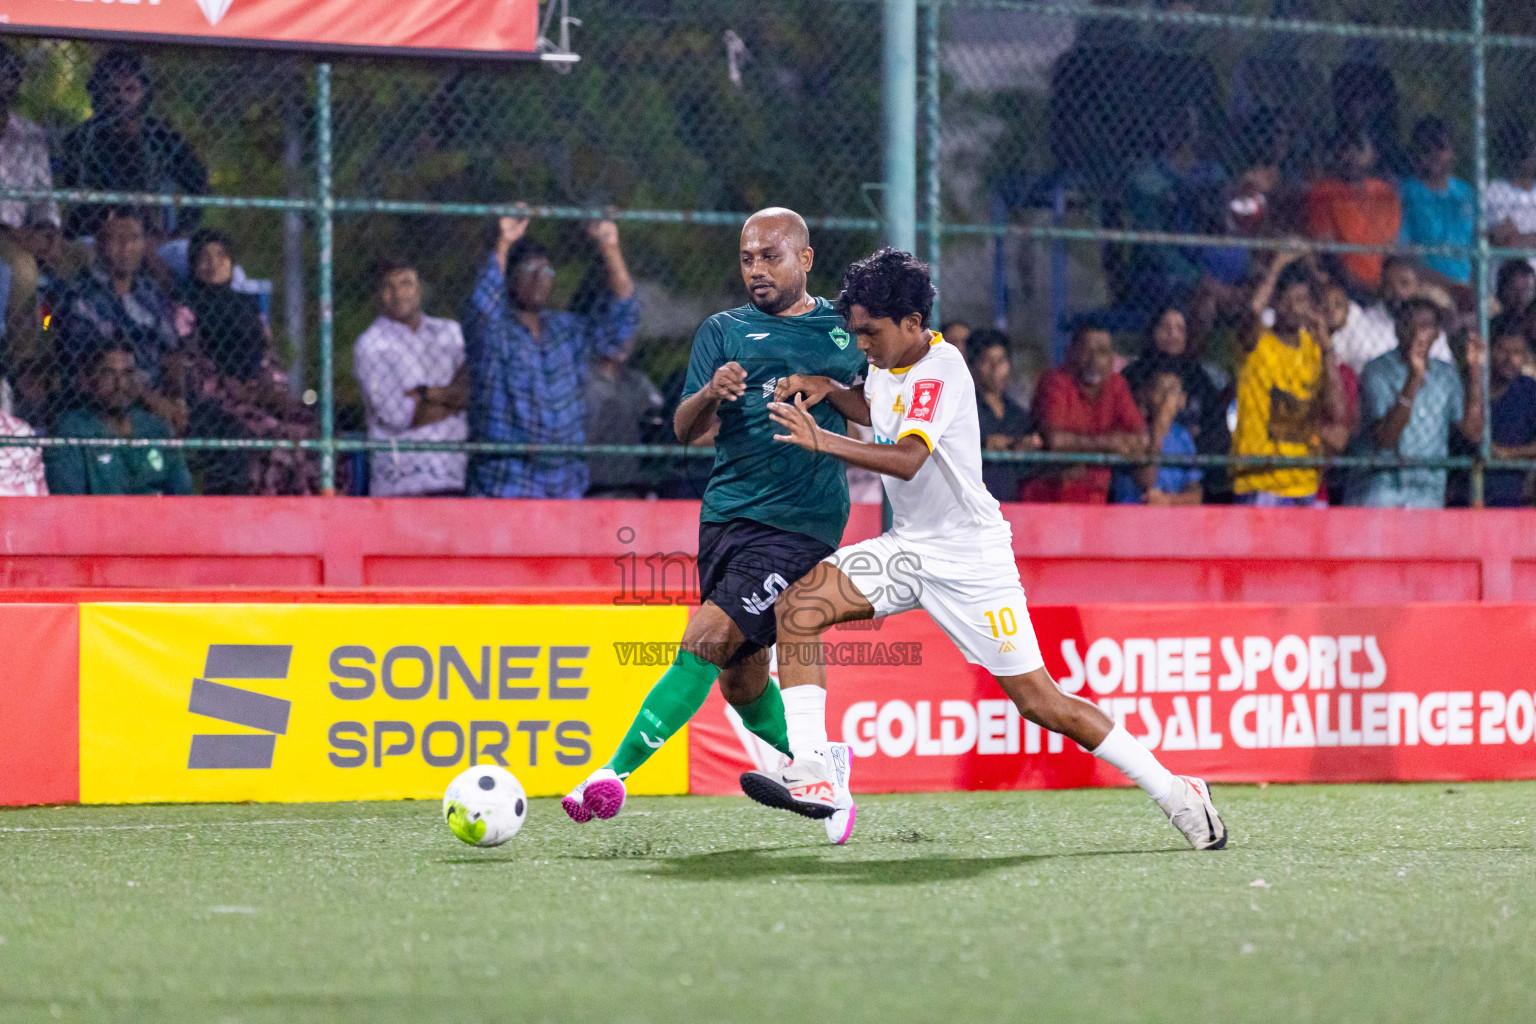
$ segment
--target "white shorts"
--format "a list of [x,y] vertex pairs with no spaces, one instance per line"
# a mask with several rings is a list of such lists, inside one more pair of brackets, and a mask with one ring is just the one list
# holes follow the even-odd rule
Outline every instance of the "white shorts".
[[943,630],[970,663],[981,665],[996,676],[1022,675],[1045,665],[1030,621],[1016,565],[1012,561],[960,562],[926,552],[922,545],[898,540],[886,534],[840,549],[824,560],[838,568],[873,607],[877,618],[922,607]]

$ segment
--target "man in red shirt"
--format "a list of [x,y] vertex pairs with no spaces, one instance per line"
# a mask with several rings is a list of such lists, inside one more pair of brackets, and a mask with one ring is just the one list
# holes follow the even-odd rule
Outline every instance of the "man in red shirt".
[[[1064,364],[1043,374],[1038,386],[1034,405],[1045,450],[1068,452],[1097,452],[1141,459],[1148,451],[1147,427],[1125,379],[1113,369],[1114,353],[1110,334],[1102,328],[1087,326],[1077,329],[1068,348]],[[1049,472],[1028,482],[1021,493],[1024,501],[1105,504],[1112,472],[1106,467],[1075,465]]]

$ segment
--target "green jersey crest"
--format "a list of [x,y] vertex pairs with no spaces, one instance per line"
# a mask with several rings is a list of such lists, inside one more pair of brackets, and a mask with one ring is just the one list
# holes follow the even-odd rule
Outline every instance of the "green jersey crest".
[[829,335],[830,339],[835,343],[840,350],[845,350],[851,339],[851,335],[841,327],[837,327],[832,330]]

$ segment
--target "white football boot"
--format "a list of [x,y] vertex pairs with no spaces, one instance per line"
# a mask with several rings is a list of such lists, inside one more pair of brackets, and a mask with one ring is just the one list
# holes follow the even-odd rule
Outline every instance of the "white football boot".
[[1209,795],[1209,788],[1203,780],[1188,776],[1176,776],[1175,788],[1162,808],[1172,822],[1195,850],[1220,850],[1227,844],[1228,832]]
[[850,791],[851,763],[854,754],[846,743],[832,743],[828,749],[828,762],[833,776],[834,813],[823,821],[829,841],[836,845],[846,844],[852,835],[857,813],[857,808]]
[[740,784],[745,794],[763,805],[793,812],[814,819],[829,819],[835,814],[835,787],[831,768],[823,760],[803,759],[777,771],[750,771],[740,774]]

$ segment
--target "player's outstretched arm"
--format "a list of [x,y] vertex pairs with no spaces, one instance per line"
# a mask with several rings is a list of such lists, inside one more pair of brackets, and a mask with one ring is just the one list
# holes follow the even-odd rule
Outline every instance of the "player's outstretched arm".
[[846,420],[867,426],[871,423],[868,401],[865,397],[863,380],[853,387],[849,387],[829,377],[824,376],[795,374],[778,380],[775,391],[775,402],[789,402],[796,394],[805,396],[805,407],[809,408],[826,399]]
[[861,441],[820,429],[807,411],[808,406],[803,398],[797,398],[795,406],[780,402],[770,403],[769,410],[772,419],[788,432],[775,436],[774,440],[832,456],[850,465],[910,481],[929,457],[930,451],[925,441],[915,434],[902,437],[893,445]]

